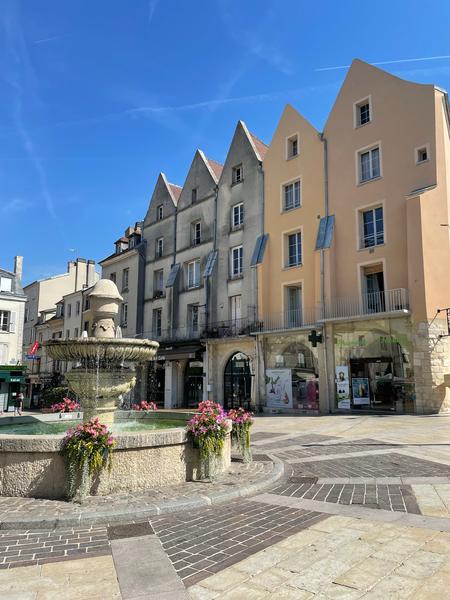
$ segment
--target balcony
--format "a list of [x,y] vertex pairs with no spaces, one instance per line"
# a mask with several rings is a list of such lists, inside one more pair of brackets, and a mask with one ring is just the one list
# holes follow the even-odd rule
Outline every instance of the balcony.
[[326,305],[324,312],[320,320],[336,320],[363,317],[379,314],[394,313],[409,313],[409,303],[408,290],[401,288],[365,294],[358,297],[336,298]]
[[317,327],[325,321],[345,320],[376,316],[408,314],[410,309],[409,305],[408,290],[401,288],[344,298],[336,298],[325,305],[323,312],[318,304],[316,308],[300,310],[300,309],[267,315],[249,325],[252,333],[268,332]]
[[197,340],[203,337],[203,328],[194,329],[189,327],[181,327],[179,328],[170,328],[146,332],[145,337],[160,342],[171,342],[182,341]]
[[254,319],[244,318],[222,321],[209,324],[208,329],[204,331],[203,336],[205,338],[221,338],[234,337],[244,335],[248,335],[258,329],[258,324]]

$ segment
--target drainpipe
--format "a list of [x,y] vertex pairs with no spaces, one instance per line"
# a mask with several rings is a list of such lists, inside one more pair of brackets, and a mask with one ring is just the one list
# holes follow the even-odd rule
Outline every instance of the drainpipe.
[[[210,280],[213,274],[205,279],[205,328],[207,331],[209,327],[210,307],[211,298],[210,289]],[[218,201],[218,194],[219,188],[216,184],[214,192],[214,204],[213,227],[213,247],[212,251],[215,251],[217,247],[217,223]]]
[[[323,133],[321,133],[320,138],[324,146],[324,161],[323,165],[324,183],[324,216],[329,216],[329,196],[328,173],[328,152],[327,139],[325,138]],[[325,274],[324,253],[324,249],[320,249],[320,283],[321,305],[321,317],[324,318],[325,314]],[[324,358],[324,364],[326,376],[326,384],[328,392],[328,411],[331,415],[330,391],[327,344],[326,333],[326,326],[324,323],[323,328]]]
[[[173,334],[175,328],[174,327],[174,286],[166,289],[170,289],[170,308],[169,312],[170,316],[170,333]],[[174,240],[173,257],[173,261],[172,265],[176,264],[177,244],[177,222],[178,210],[177,205],[175,205],[174,222]]]

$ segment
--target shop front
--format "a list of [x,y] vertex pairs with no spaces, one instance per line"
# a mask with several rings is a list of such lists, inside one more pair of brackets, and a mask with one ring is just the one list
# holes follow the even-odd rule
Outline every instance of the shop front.
[[26,366],[8,366],[0,366],[0,412],[10,412],[14,411],[14,407],[17,396],[25,389],[25,380]]
[[415,409],[415,400],[412,334],[410,321],[406,318],[386,319],[337,323],[333,324],[335,394],[335,410],[351,410],[355,412],[392,412],[413,413]]
[[204,358],[205,348],[203,344],[181,344],[161,345],[157,352],[156,371],[156,384],[158,388],[158,397],[165,408],[196,408],[204,398],[204,382],[205,378],[204,365]]
[[319,369],[318,348],[313,346],[309,339],[310,335],[309,332],[265,335],[263,340],[264,356],[265,408],[268,412],[278,410],[290,412],[309,414],[316,414],[319,410]]

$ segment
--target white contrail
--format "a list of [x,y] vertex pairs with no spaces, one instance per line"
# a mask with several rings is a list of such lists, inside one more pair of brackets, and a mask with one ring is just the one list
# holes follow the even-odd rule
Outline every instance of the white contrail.
[[[403,59],[376,62],[368,63],[375,66],[392,64],[427,61],[438,60],[450,59],[450,55],[442,55],[440,56],[435,56],[415,58]],[[334,66],[318,68],[314,69],[315,72],[322,71],[327,71],[345,69],[350,67],[352,65],[344,65],[340,66]]]

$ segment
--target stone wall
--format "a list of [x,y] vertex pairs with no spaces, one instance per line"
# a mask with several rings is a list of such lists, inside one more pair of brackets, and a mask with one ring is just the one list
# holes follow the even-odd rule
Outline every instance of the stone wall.
[[[93,483],[90,491],[91,495],[105,495],[122,492],[132,492],[151,488],[176,484],[200,478],[200,468],[199,451],[193,447],[185,429],[161,430],[147,433],[123,434],[117,436],[117,445],[113,455],[113,466],[110,474],[106,469]],[[66,496],[66,474],[64,461],[60,452],[64,436],[41,436],[37,437],[0,435],[0,496],[32,497],[51,499],[60,499]],[[222,465],[222,471],[231,465],[231,443],[229,433],[226,439]]]
[[413,352],[416,397],[416,410],[417,414],[442,413],[450,413],[450,337],[438,337],[448,333],[446,319],[436,319],[431,322],[416,323],[413,327],[413,332],[414,354]]

